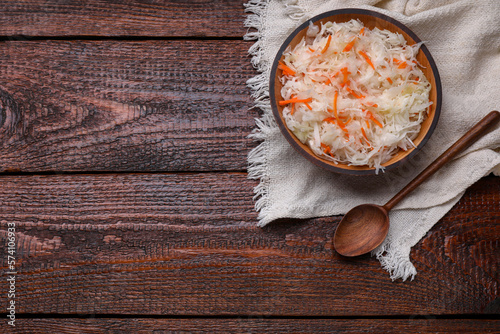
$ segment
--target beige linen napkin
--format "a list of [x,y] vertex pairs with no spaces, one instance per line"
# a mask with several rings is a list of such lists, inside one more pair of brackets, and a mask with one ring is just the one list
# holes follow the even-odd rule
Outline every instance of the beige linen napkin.
[[[329,1],[307,0],[290,1],[270,0],[251,0],[246,4],[247,18],[245,24],[249,29],[244,39],[256,41],[250,49],[252,65],[261,73],[248,81],[257,105],[264,113],[256,122],[257,126],[251,137],[261,142],[248,156],[250,178],[261,180],[255,190],[256,209],[259,213],[259,225],[263,226],[278,218],[306,218],[344,214],[352,207],[364,203],[384,204],[388,200],[480,119],[492,110],[500,108],[500,19],[500,0],[459,1],[447,0],[385,0]],[[334,174],[320,169],[306,160],[293,149],[283,137],[274,121],[268,97],[270,66],[281,44],[297,26],[320,13],[346,7],[356,7],[380,12],[402,22],[415,32],[425,43],[436,61],[442,81],[443,95],[442,111],[438,125],[423,151],[416,155],[407,166],[375,176],[351,176]],[[494,130],[482,138],[417,189],[390,212],[391,228],[383,244],[373,252],[393,279],[415,277],[416,271],[410,260],[410,250],[439,219],[443,217],[460,198],[468,187],[487,174],[500,172],[500,129],[498,125]]]

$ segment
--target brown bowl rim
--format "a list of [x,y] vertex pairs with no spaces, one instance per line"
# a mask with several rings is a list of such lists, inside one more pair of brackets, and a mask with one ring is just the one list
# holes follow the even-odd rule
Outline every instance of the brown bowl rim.
[[[277,123],[280,130],[292,147],[308,160],[319,167],[337,173],[355,175],[372,175],[376,174],[375,168],[367,169],[344,169],[330,164],[321,158],[304,150],[297,142],[298,139],[292,134],[288,132],[286,125],[282,122],[278,108],[274,90],[276,79],[276,74],[279,60],[291,41],[297,34],[308,26],[310,22],[314,23],[322,19],[332,16],[344,14],[367,15],[376,17],[386,21],[398,27],[411,37],[417,43],[422,41],[415,33],[402,23],[395,19],[384,14],[370,10],[354,8],[345,8],[330,11],[314,16],[303,23],[290,34],[281,46],[274,60],[271,68],[270,85],[270,99],[273,115]],[[427,142],[433,133],[440,117],[442,100],[442,90],[440,76],[435,62],[431,54],[425,44],[422,44],[420,48],[425,55],[431,67],[435,82],[436,96],[436,102],[434,112],[434,118],[427,132],[419,144],[400,160],[384,167],[384,172],[398,167],[404,164],[418,153]]]

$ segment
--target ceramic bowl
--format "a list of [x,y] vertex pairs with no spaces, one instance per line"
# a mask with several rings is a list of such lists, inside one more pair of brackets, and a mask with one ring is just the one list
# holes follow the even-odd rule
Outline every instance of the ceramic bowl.
[[[290,144],[307,159],[316,165],[330,171],[343,174],[366,175],[375,174],[375,168],[367,166],[354,166],[332,162],[315,155],[309,147],[301,142],[286,126],[282,113],[284,107],[279,105],[279,101],[283,100],[281,93],[282,84],[279,79],[282,75],[282,70],[278,68],[279,61],[283,59],[283,53],[289,47],[293,47],[301,41],[305,35],[311,21],[316,24],[324,23],[328,21],[333,21],[338,23],[350,21],[352,19],[358,19],[369,29],[377,28],[384,29],[401,34],[406,40],[408,45],[412,45],[421,41],[409,28],[396,20],[380,13],[361,9],[340,9],[321,14],[305,22],[294,31],[285,41],[279,50],[272,66],[270,82],[270,97],[273,113],[281,131]],[[433,103],[427,117],[421,125],[420,133],[414,141],[416,147],[405,151],[401,150],[390,160],[382,164],[385,171],[401,166],[421,150],[432,134],[437,124],[440,113],[442,96],[441,83],[436,65],[427,47],[423,43],[416,58],[421,65],[421,69],[431,84],[430,99]]]

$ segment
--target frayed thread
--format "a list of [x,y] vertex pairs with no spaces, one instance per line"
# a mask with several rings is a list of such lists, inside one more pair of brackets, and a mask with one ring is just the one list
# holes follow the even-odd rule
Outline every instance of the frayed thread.
[[[248,49],[252,64],[259,74],[252,78],[246,81],[246,85],[252,90],[252,97],[255,102],[253,107],[263,110],[263,115],[260,119],[256,119],[256,128],[248,137],[261,143],[249,152],[248,157],[248,178],[253,179],[260,180],[259,184],[254,188],[254,192],[255,210],[259,213],[258,218],[258,226],[263,226],[269,223],[269,186],[270,180],[268,170],[267,156],[268,146],[266,140],[271,132],[278,127],[272,113],[269,96],[269,83],[270,67],[269,60],[264,59],[264,54],[262,37],[265,31],[266,10],[270,0],[250,0],[245,5],[245,12],[249,13],[243,25],[248,28],[243,40],[255,40],[255,43]],[[288,0],[285,4],[285,13],[292,19],[297,20],[301,18],[305,15],[304,9],[299,5],[297,0]]]
[[254,67],[260,73],[246,82],[247,86],[251,89],[253,98],[255,102],[254,107],[263,110],[264,114],[260,119],[256,119],[256,127],[248,137],[254,140],[261,142],[258,146],[251,150],[248,155],[248,179],[260,180],[259,184],[254,187],[254,192],[255,210],[260,213],[258,217],[259,223],[257,224],[262,226],[266,216],[269,205],[269,178],[267,170],[268,166],[266,157],[267,147],[266,138],[273,125],[269,115],[271,110],[269,99],[268,66],[263,58],[263,51],[261,38],[264,28],[265,10],[269,0],[251,0],[245,5],[245,12],[250,13],[243,24],[249,29],[245,35],[243,40],[253,40],[257,41],[249,48],[249,55],[252,57],[251,62]]
[[253,40],[257,41],[249,48],[249,53],[252,57],[251,62],[254,67],[259,71],[262,72],[263,68],[261,67],[263,51],[261,43],[261,39],[263,31],[265,16],[264,13],[269,0],[250,0],[248,3],[244,4],[246,13],[250,13],[247,17],[244,22],[244,26],[248,29],[246,33],[243,38],[248,41]]
[[417,273],[416,269],[409,259],[409,251],[406,253],[394,248],[390,243],[386,242],[380,246],[374,251],[372,253],[379,261],[384,269],[389,272],[391,280],[394,281],[398,279],[405,281],[409,278],[413,279]]

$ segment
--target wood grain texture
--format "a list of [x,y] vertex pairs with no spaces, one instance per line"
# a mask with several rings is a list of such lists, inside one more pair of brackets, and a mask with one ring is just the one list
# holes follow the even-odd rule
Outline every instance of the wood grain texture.
[[[348,260],[337,255],[332,248],[332,236],[340,217],[303,220],[283,220],[262,228],[256,227],[251,192],[256,183],[247,179],[244,173],[203,173],[199,174],[139,174],[8,176],[2,177],[1,198],[0,244],[5,244],[7,222],[16,222],[18,267],[16,298],[19,302],[18,313],[63,314],[208,315],[291,316],[402,315],[498,313],[499,277],[498,271],[500,223],[500,180],[494,177],[484,178],[467,191],[463,199],[423,239],[412,251],[411,257],[419,272],[413,282],[391,282],[377,260],[366,256]],[[0,260],[0,269],[6,269],[5,257]],[[5,304],[6,294],[1,294],[0,303]]]
[[403,319],[399,320],[375,319],[356,319],[352,320],[332,319],[269,319],[265,317],[242,317],[235,319],[144,319],[139,318],[125,319],[21,319],[17,321],[16,329],[18,334],[29,333],[89,333],[93,334],[104,333],[154,333],[237,333],[343,333],[482,333],[496,333],[500,325],[500,321],[496,320],[451,319],[435,319],[431,317],[423,319]]
[[154,41],[136,42],[104,41],[47,41],[25,42],[12,41],[0,43],[0,171],[165,171],[246,170],[246,156],[255,143],[247,137],[255,126],[256,110],[250,110],[252,103],[245,81],[255,75],[247,55],[249,43],[241,41]]
[[9,36],[17,35],[34,36],[79,36],[83,35],[98,36],[147,36],[168,37],[172,36],[223,37],[242,37],[246,30],[243,25],[244,18],[243,5],[246,1],[222,0],[207,1],[199,0],[185,1],[165,0],[118,0],[106,1],[92,0],[88,1],[32,0],[5,0],[0,2],[0,35]]

